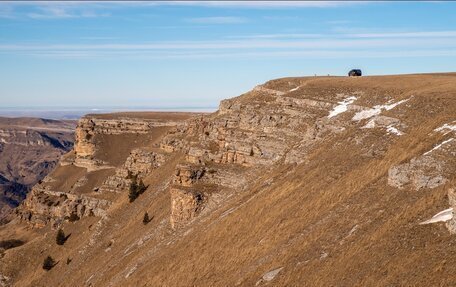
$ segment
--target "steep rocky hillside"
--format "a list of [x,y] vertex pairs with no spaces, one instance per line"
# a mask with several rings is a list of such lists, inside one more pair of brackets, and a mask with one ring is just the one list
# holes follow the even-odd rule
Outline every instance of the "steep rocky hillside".
[[5,220],[11,209],[17,206],[25,197],[30,188],[40,180],[53,169],[60,156],[72,149],[74,133],[76,122],[70,121],[61,121],[33,118],[4,118],[0,117],[0,221]]
[[[125,113],[83,117],[78,124],[74,149],[60,161],[59,166],[31,191],[26,200],[17,208],[15,220],[0,228],[1,241],[16,240],[21,243],[5,247],[0,262],[1,283],[6,286],[456,286],[456,219],[452,216],[456,203],[456,74],[432,74],[351,78],[341,77],[286,78],[269,81],[238,97],[222,101],[219,110],[213,114]],[[43,259],[51,255],[57,262],[49,272],[42,269]],[[56,234],[59,227],[69,236],[64,245],[56,245]]]

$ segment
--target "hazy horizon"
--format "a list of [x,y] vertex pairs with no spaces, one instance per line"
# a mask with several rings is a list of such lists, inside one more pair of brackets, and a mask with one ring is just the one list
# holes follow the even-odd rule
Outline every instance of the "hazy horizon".
[[56,119],[75,120],[80,118],[85,115],[90,114],[112,113],[119,112],[138,112],[142,111],[173,112],[215,112],[219,107],[101,107],[97,108],[87,107],[0,107],[0,117],[9,117],[13,118],[22,117],[30,117],[52,119]]

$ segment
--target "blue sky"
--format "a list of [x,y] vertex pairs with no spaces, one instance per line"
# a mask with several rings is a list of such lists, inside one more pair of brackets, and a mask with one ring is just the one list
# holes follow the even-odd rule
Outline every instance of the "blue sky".
[[161,2],[0,2],[0,95],[1,107],[148,107],[215,107],[221,99],[236,96],[267,80],[280,77],[315,75],[345,75],[350,68],[361,68],[366,75],[454,71],[456,64],[456,2],[262,2],[170,1]]

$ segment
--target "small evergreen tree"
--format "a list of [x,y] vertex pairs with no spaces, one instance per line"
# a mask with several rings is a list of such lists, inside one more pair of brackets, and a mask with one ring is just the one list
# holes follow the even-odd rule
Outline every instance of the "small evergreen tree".
[[74,213],[73,213],[68,217],[68,221],[73,222],[74,222],[80,219],[78,215]]
[[139,180],[139,182],[138,184],[137,177],[138,176],[133,176],[132,179],[130,186],[129,193],[129,201],[132,202],[141,194],[147,189],[142,179]]
[[145,212],[143,219],[143,224],[145,225],[149,223],[150,221],[150,220],[149,216],[147,212]]
[[147,188],[144,184],[142,179],[140,179],[139,184],[137,186],[137,190],[138,194],[142,194]]
[[138,191],[138,186],[136,181],[136,177],[135,179],[134,177],[130,185],[129,194],[129,201],[132,202],[139,196]]
[[42,268],[47,271],[51,270],[55,265],[56,264],[54,260],[51,256],[47,256],[44,260],[43,263]]
[[66,240],[67,239],[63,230],[61,229],[59,229],[56,236],[56,243],[59,245],[64,245],[64,244]]

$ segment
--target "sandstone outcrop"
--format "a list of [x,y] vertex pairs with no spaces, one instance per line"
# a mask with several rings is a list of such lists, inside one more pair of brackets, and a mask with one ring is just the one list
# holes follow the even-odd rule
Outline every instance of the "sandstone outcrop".
[[122,170],[122,174],[127,177],[129,173],[132,173],[133,175],[141,177],[149,173],[154,169],[159,167],[165,162],[166,158],[165,154],[155,152],[153,151],[149,151],[141,149],[134,149],[130,154],[126,161]]
[[[65,219],[76,220],[85,216],[104,216],[111,203],[109,200],[103,199],[103,192],[118,192],[127,191],[134,177],[141,179],[148,175],[155,169],[161,166],[166,161],[166,153],[160,149],[150,150],[152,149],[136,148],[131,150],[123,165],[116,168],[97,158],[96,154],[99,148],[97,144],[100,136],[106,135],[117,136],[127,134],[148,134],[156,127],[174,127],[182,124],[182,121],[157,119],[126,117],[107,119],[89,115],[79,120],[75,133],[76,139],[73,152],[65,156],[60,165],[65,166],[74,166],[86,168],[86,173],[74,182],[68,192],[54,190],[51,186],[57,180],[49,176],[45,178],[42,185],[35,186],[31,193],[16,212],[20,219],[28,222],[37,227],[41,227],[49,223],[58,223]],[[100,186],[96,186],[86,194],[78,194],[78,190],[83,190],[89,182],[89,173],[104,169],[115,169],[115,174],[107,177]]]
[[444,168],[442,163],[430,157],[413,158],[409,163],[405,163],[401,165],[392,167],[388,173],[388,184],[398,188],[402,188],[411,183],[412,188],[416,190],[423,188],[435,188],[445,183],[446,179],[443,175]]
[[107,200],[99,199],[83,195],[77,195],[69,193],[49,190],[35,186],[32,190],[27,198],[16,210],[18,217],[36,227],[42,227],[48,223],[57,224],[65,220],[76,220],[86,216],[104,216],[111,203]]
[[166,120],[156,119],[121,117],[113,119],[106,119],[88,115],[80,120],[79,119],[78,126],[80,130],[80,139],[84,140],[87,137],[91,139],[93,135],[100,134],[109,134],[114,135],[118,134],[133,133],[149,133],[153,127],[170,126],[175,126],[181,123],[181,121]]
[[82,118],[78,123],[75,133],[75,141],[74,150],[78,158],[86,158],[91,159],[95,152],[95,143],[94,145],[93,140],[95,133],[95,124],[93,120],[88,118]]
[[[251,93],[262,96],[259,101],[253,101],[243,102],[241,98],[222,101],[218,112],[212,115],[193,119],[186,124],[168,134],[160,145],[163,150],[169,152],[179,150],[186,153],[185,162],[178,165],[175,172],[174,187],[170,189],[171,195],[171,221],[173,226],[181,225],[186,221],[192,220],[198,212],[204,209],[204,204],[211,201],[211,193],[236,192],[242,189],[242,183],[247,182],[250,169],[259,172],[279,162],[285,162],[289,164],[298,163],[303,161],[307,152],[320,141],[327,136],[342,132],[345,128],[341,123],[331,121],[325,118],[329,111],[336,105],[331,102],[288,97],[286,92],[275,91],[258,85]],[[233,174],[231,169],[233,165],[244,168],[243,172]],[[260,101],[266,97],[267,101]],[[199,197],[207,199],[202,201]]]
[[413,189],[418,190],[424,188],[435,188],[446,183],[451,176],[451,167],[456,165],[456,159],[452,154],[456,149],[456,141],[448,141],[442,144],[418,157],[410,159],[410,162],[404,163],[390,168],[388,174],[388,184],[394,187],[403,188],[409,184]]
[[95,143],[95,138],[100,135],[140,134],[146,134],[150,132],[153,127],[164,127],[175,126],[181,123],[180,121],[166,121],[158,119],[139,119],[123,117],[116,119],[106,119],[90,116],[86,116],[79,121],[76,130],[76,137],[74,149],[75,155],[76,157],[72,163],[78,166],[84,167],[90,170],[94,170],[106,168],[111,168],[105,162],[99,159],[95,158],[97,147]]
[[143,178],[155,169],[161,166],[165,161],[166,157],[164,154],[140,149],[134,149],[129,156],[122,167],[116,169],[115,174],[107,178],[99,190],[101,192],[120,192],[128,190],[134,176],[139,179]]
[[201,210],[204,198],[203,194],[197,190],[192,189],[188,188],[180,188],[174,187],[170,188],[171,200],[171,215],[170,222],[172,227],[175,228],[180,224],[187,222],[194,218],[198,213]]
[[[191,187],[198,182],[208,185],[213,184],[212,189],[217,190],[229,188],[225,186],[220,186],[206,171],[204,166],[211,163],[220,165],[214,171],[223,174],[224,166],[237,165],[258,170],[278,163],[299,164],[305,162],[308,154],[326,139],[343,133],[350,128],[368,129],[381,128],[396,136],[403,134],[400,130],[406,130],[408,126],[395,117],[383,115],[382,110],[390,110],[410,99],[377,105],[372,108],[354,104],[347,104],[346,112],[351,114],[353,119],[343,121],[327,116],[342,103],[338,99],[363,97],[365,92],[338,93],[336,99],[320,98],[296,98],[294,89],[287,91],[273,90],[267,84],[256,87],[244,97],[251,98],[248,102],[241,97],[221,101],[218,113],[193,120],[173,131],[159,145],[165,152],[184,151],[186,155],[186,163],[177,167],[174,184],[183,187]],[[448,169],[441,160],[427,155],[402,165],[393,167],[389,170],[388,184],[400,188],[410,183],[415,189],[436,187],[446,182],[448,175],[444,173]],[[381,139],[368,146],[364,146],[365,137],[358,137],[356,141],[367,157],[381,157],[385,152],[390,141]],[[185,214],[194,209],[194,201],[188,200],[178,205],[172,204],[171,221],[176,222],[195,217],[193,216],[174,216],[182,212],[173,210],[173,206],[179,206],[180,210],[187,201],[189,205]],[[237,178],[241,181],[246,181],[245,176],[241,173]],[[172,191],[172,198],[179,194],[178,189]],[[206,194],[204,198],[211,198]]]
[[194,184],[203,177],[206,171],[207,170],[203,167],[205,166],[188,165],[184,165],[180,164],[176,168],[175,176],[173,182],[178,185],[185,186],[191,186]]

